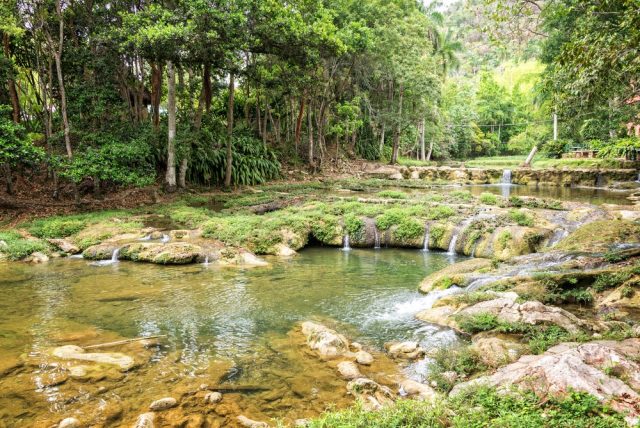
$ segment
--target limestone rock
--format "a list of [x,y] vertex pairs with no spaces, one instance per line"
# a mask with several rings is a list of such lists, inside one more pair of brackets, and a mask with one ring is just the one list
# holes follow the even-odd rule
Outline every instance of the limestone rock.
[[72,345],[66,345],[54,349],[52,354],[56,357],[65,360],[78,360],[91,361],[96,363],[107,364],[118,366],[121,370],[125,371],[130,369],[135,365],[133,358],[121,353],[95,353],[85,352],[85,350],[78,346]]
[[477,354],[483,363],[490,367],[496,367],[513,362],[519,358],[526,350],[526,346],[519,343],[514,340],[510,340],[504,337],[499,337],[487,335],[482,333],[473,337],[472,341],[473,343],[471,347]]
[[49,257],[45,254],[41,252],[35,252],[25,258],[24,261],[30,263],[37,264],[44,263],[48,261],[49,261]]
[[236,419],[241,426],[248,428],[267,428],[270,426],[265,422],[257,421],[250,419],[243,415],[239,415]]
[[405,379],[400,382],[401,389],[408,395],[411,396],[416,396],[423,400],[433,400],[437,395],[434,389],[429,386],[413,380],[409,379]]
[[307,419],[296,419],[294,422],[294,427],[302,428],[307,427],[310,423],[311,422]]
[[84,258],[92,260],[107,260],[111,259],[114,252],[120,247],[119,244],[107,242],[91,246],[85,249],[82,254]]
[[289,257],[297,255],[296,251],[287,246],[283,244],[277,244],[274,249],[275,249],[275,255],[282,257]]
[[374,360],[373,356],[369,353],[365,351],[359,350],[361,351],[356,352],[355,356],[356,360],[357,363],[363,365],[370,365],[372,364]]
[[385,347],[390,356],[394,358],[408,359],[411,360],[420,358],[425,355],[425,351],[421,348],[417,342],[406,341],[404,342],[393,342],[385,344]]
[[308,321],[302,323],[302,332],[305,336],[309,347],[314,350],[324,359],[330,359],[350,354],[348,341],[344,336],[329,328],[317,323]]
[[353,362],[349,361],[342,361],[336,366],[339,372],[342,377],[348,380],[351,380],[362,377],[362,375],[359,370],[357,365]]
[[420,283],[419,290],[425,294],[436,289],[439,289],[446,285],[447,286],[456,285],[462,287],[468,284],[470,278],[469,274],[474,272],[491,266],[491,261],[486,259],[476,258],[467,260],[450,265],[443,269],[429,275]]
[[65,253],[70,254],[76,254],[80,252],[80,248],[68,240],[62,239],[47,239],[48,242],[57,248]]
[[352,381],[347,384],[347,392],[362,400],[364,407],[370,410],[375,410],[379,409],[383,406],[393,402],[395,397],[392,391],[388,387],[383,386],[372,380],[367,378],[359,378]]
[[621,342],[609,341],[599,341],[582,344],[572,343],[563,343],[551,348],[541,355],[525,355],[515,362],[497,370],[494,374],[456,385],[450,394],[455,395],[471,385],[487,385],[507,390],[514,386],[522,389],[533,390],[541,396],[563,394],[572,390],[586,392],[602,401],[606,401],[615,409],[622,412],[628,412],[628,421],[638,420],[640,405],[640,396],[637,392],[640,388],[640,365],[636,362],[640,356],[640,339],[633,338]]
[[195,261],[202,250],[199,246],[183,242],[171,242],[167,243],[147,242],[136,242],[122,247],[120,251],[120,257],[127,260],[153,263],[160,264],[186,264],[195,262]]
[[134,426],[134,428],[154,428],[155,417],[155,413],[150,412],[139,415]]
[[210,392],[212,393],[207,393],[204,398],[205,403],[211,404],[215,404],[221,401],[222,399],[222,394],[219,392]]
[[81,427],[81,423],[78,419],[73,417],[63,419],[58,425],[58,428],[77,428]]

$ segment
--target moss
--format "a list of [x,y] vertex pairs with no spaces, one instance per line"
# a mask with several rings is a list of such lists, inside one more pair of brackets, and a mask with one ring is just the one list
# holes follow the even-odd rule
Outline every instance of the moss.
[[44,219],[34,221],[29,228],[29,231],[35,236],[42,238],[64,238],[75,234],[82,230],[86,225],[86,221],[75,219],[68,219],[56,217],[52,218]]
[[566,238],[556,245],[555,249],[569,251],[587,251],[596,252],[609,250],[612,245],[624,243],[636,243],[640,242],[640,223],[623,220],[599,220],[587,224],[580,227]]
[[471,193],[469,191],[465,190],[458,190],[450,193],[451,197],[464,201],[469,201],[473,198]]
[[438,205],[429,209],[427,214],[427,218],[431,220],[439,220],[448,218],[452,216],[456,213],[454,209],[447,205]]
[[498,237],[498,243],[501,251],[506,249],[513,238],[512,234],[509,231],[505,230],[506,231],[502,231]]

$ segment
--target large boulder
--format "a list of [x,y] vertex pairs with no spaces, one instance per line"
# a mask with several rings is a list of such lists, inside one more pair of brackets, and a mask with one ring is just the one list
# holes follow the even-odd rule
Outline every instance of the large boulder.
[[498,367],[515,361],[526,352],[527,347],[514,338],[504,335],[496,335],[484,333],[480,333],[472,338],[472,342],[471,349],[474,350],[484,364],[490,367]]
[[349,348],[349,342],[344,336],[325,326],[311,321],[302,322],[302,333],[306,338],[307,344],[312,350],[316,351],[319,356],[324,359],[331,359],[343,356],[351,355]]
[[202,251],[202,248],[196,245],[182,242],[156,243],[134,243],[123,246],[120,251],[120,257],[127,260],[153,263],[160,264],[186,264],[194,262]]
[[572,391],[581,391],[589,393],[604,402],[608,402],[615,410],[628,413],[628,421],[633,424],[637,423],[640,412],[640,366],[637,361],[640,357],[640,339],[628,339],[622,342],[608,341],[601,341],[582,344],[572,343],[564,343],[551,348],[541,355],[524,355],[516,362],[500,368],[493,374],[456,385],[450,394],[455,396],[471,385],[486,385],[506,390],[515,387],[526,390],[532,390],[541,396],[559,395]]

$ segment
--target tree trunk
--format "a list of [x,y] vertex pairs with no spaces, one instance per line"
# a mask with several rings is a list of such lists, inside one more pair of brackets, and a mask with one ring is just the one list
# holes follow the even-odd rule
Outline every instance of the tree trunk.
[[61,0],[56,1],[56,10],[59,22],[59,32],[58,49],[54,53],[54,57],[58,79],[61,102],[61,113],[63,121],[64,138],[67,155],[70,160],[73,155],[71,146],[70,135],[70,125],[67,114],[67,105],[66,94],[62,69],[62,55],[64,40],[64,21],[61,3]]
[[425,151],[425,129],[426,123],[424,118],[423,118],[421,123],[420,130],[420,160],[424,161],[426,160]]
[[179,168],[178,181],[178,187],[182,188],[182,189],[186,188],[186,177],[188,166],[188,159],[186,155],[185,156],[181,161]]
[[534,157],[538,150],[538,146],[536,145],[535,144],[532,148],[531,152],[530,152],[525,161],[523,166],[526,167],[530,167],[531,163],[532,162]]
[[158,131],[159,127],[160,119],[160,105],[162,94],[162,63],[152,62],[151,65],[151,87],[152,85],[151,101],[153,113],[153,126],[155,131]]
[[307,113],[308,125],[309,146],[308,149],[308,159],[309,163],[314,173],[315,171],[314,150],[313,127],[311,113],[311,109],[308,109]]
[[168,191],[175,191],[176,183],[175,149],[176,123],[176,79],[174,66],[171,61],[167,61],[168,93],[168,136],[167,159],[167,168],[165,178],[165,185]]
[[234,108],[234,92],[235,88],[233,71],[232,73],[231,71],[229,79],[229,95],[227,113],[227,133],[226,156],[226,165],[225,180],[224,184],[226,188],[231,188],[232,168],[232,154],[233,132]]
[[399,103],[397,121],[394,131],[393,145],[392,158],[390,164],[396,164],[398,160],[399,146],[401,130],[403,99],[403,87],[404,86],[400,85],[399,94]]
[[11,167],[7,164],[3,164],[5,165],[2,165],[4,171],[6,183],[6,190],[7,194],[12,195],[14,194],[13,189],[13,185]]
[[210,64],[204,64],[203,77],[203,86],[205,106],[205,112],[209,113],[211,105],[212,99],[211,76],[210,68]]
[[[9,93],[12,106],[12,118],[15,123],[20,123],[20,107],[18,95],[16,88],[15,82],[13,78],[13,67],[7,80],[8,91]],[[8,62],[10,58],[10,53],[9,36],[6,32],[3,37],[4,56]]]
[[295,143],[296,153],[298,153],[298,147],[300,142],[302,121],[304,115],[305,103],[305,99],[303,95],[300,100],[300,106],[296,123],[295,132]]
[[425,161],[430,161],[432,156],[433,146],[433,137],[430,141],[429,149],[427,155],[425,159]]
[[385,140],[385,126],[383,123],[382,127],[380,140],[379,149],[379,159],[381,159],[383,155],[384,144]]

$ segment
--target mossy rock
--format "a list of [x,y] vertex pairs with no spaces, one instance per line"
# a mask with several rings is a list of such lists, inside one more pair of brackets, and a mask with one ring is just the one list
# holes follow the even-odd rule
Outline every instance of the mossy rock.
[[168,244],[154,243],[135,243],[124,246],[119,253],[122,259],[160,264],[186,264],[195,262],[202,251],[201,247],[192,244],[179,242],[166,243]]
[[83,251],[82,254],[84,258],[92,260],[107,260],[111,258],[115,250],[117,250],[120,246],[119,244],[111,242],[106,243],[98,244],[90,246]]
[[640,224],[635,222],[623,220],[598,220],[579,227],[579,228],[557,244],[554,249],[568,251],[595,252],[603,252],[618,244],[640,243]]
[[423,280],[419,286],[419,290],[424,293],[428,293],[433,290],[440,289],[444,289],[454,285],[459,286],[466,286],[471,278],[470,274],[482,269],[491,267],[491,260],[479,258],[474,258],[450,265],[440,271],[432,273]]

